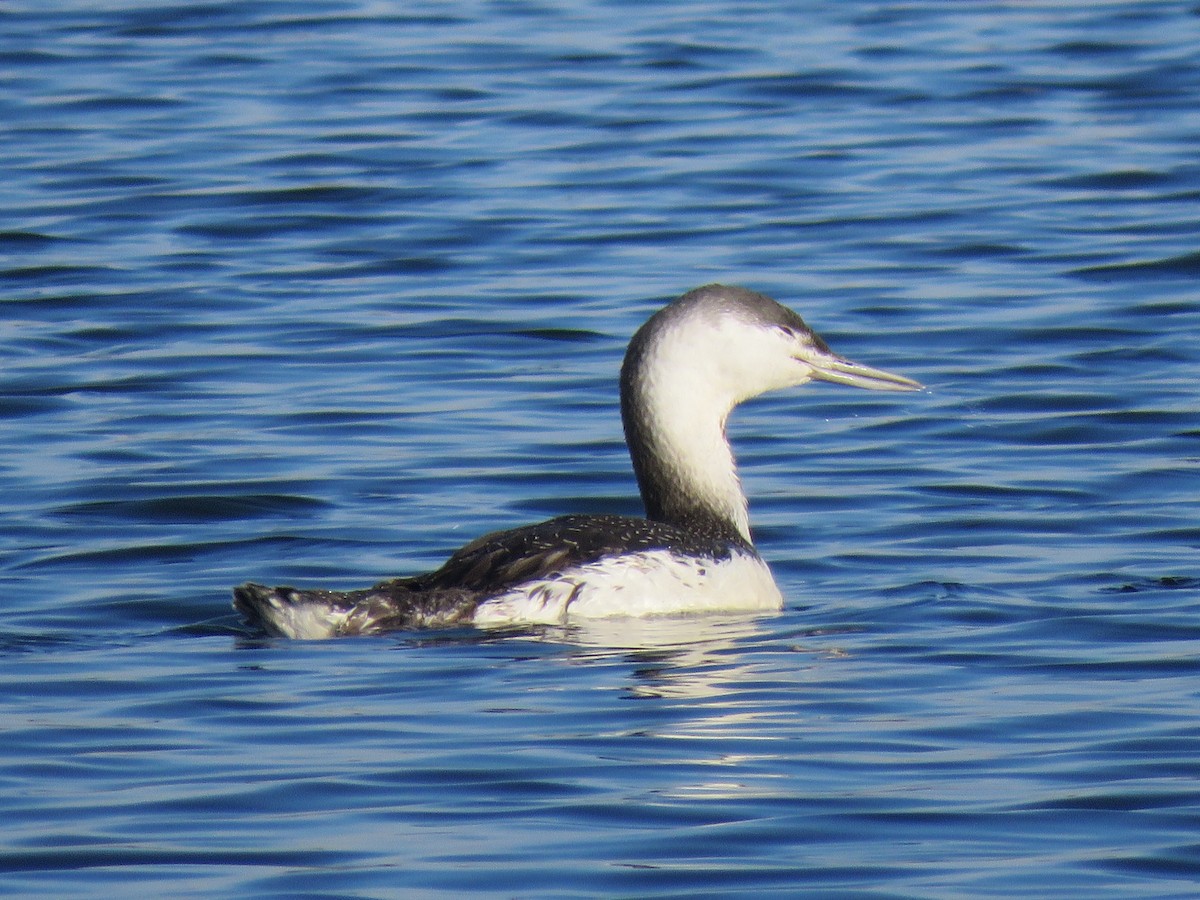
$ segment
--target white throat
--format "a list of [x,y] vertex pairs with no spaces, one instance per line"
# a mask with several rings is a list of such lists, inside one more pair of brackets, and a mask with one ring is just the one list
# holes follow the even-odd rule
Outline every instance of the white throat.
[[704,506],[733,524],[743,539],[750,542],[748,506],[736,469],[736,464],[726,433],[726,422],[735,402],[719,386],[711,383],[711,368],[698,364],[704,355],[694,347],[677,347],[670,337],[655,349],[665,357],[650,366],[646,374],[641,400],[652,430],[648,448],[675,483],[676,489],[686,491],[691,501]]
[[745,542],[751,543],[748,508],[726,433],[727,416],[739,402],[762,391],[761,372],[747,370],[743,360],[761,358],[762,347],[740,347],[746,328],[736,323],[720,328],[708,314],[675,320],[656,330],[639,348],[640,355],[627,365],[623,377],[623,402],[627,436],[650,517],[670,519],[705,518],[730,525]]

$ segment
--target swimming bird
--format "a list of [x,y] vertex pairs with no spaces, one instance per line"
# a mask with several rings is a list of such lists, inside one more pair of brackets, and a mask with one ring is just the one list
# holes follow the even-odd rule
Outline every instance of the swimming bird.
[[620,373],[621,416],[646,516],[565,515],[537,524],[486,534],[458,550],[436,571],[385,581],[367,589],[345,592],[245,584],[234,589],[234,606],[250,623],[275,636],[315,638],[459,625],[559,624],[575,619],[720,611],[779,610],[784,598],[752,541],[747,505],[726,433],[727,418],[736,405],[762,393],[819,380],[875,390],[908,391],[922,387],[912,379],[842,359],[791,310],[765,295],[742,288],[713,284],[691,290],[655,313],[632,337]]

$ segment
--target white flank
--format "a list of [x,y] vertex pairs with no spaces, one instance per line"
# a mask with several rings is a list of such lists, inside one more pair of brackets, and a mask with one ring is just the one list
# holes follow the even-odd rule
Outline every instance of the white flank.
[[779,610],[783,599],[765,563],[756,556],[735,552],[729,559],[717,561],[681,556],[665,549],[626,554],[568,570],[555,578],[532,582],[483,602],[477,610],[472,621],[478,626],[499,626],[513,624],[562,624],[571,620],[629,616],[640,617],[718,611],[760,611]]

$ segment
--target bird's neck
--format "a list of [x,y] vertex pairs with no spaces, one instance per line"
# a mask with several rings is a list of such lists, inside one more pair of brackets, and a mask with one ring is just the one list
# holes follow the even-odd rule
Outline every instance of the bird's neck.
[[622,373],[622,416],[627,442],[648,518],[716,534],[751,545],[747,502],[738,477],[735,462],[724,425],[736,401],[706,382],[699,368],[680,358],[672,365],[650,358],[637,365],[627,365]]

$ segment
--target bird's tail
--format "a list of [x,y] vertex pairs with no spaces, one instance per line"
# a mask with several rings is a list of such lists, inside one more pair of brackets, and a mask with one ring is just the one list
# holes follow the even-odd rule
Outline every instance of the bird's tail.
[[478,596],[473,592],[458,590],[413,590],[411,584],[403,579],[381,584],[366,590],[343,592],[315,589],[309,590],[286,587],[269,587],[249,582],[233,589],[233,606],[249,623],[274,636],[305,639],[322,639],[346,635],[367,634],[469,623],[478,604]]
[[326,591],[312,591],[298,590],[288,587],[269,587],[252,583],[233,588],[233,605],[246,619],[248,623],[274,636],[314,639],[332,637],[342,633],[348,611],[345,596]]

